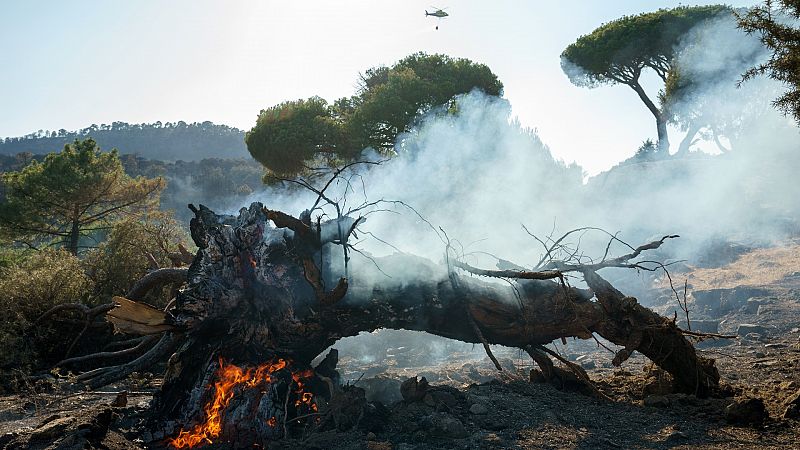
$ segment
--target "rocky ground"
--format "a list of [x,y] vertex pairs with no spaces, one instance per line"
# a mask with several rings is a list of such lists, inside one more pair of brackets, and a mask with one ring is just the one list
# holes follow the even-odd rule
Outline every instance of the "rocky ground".
[[[341,353],[340,372],[357,398],[362,390],[368,404],[363,414],[352,414],[349,420],[357,427],[346,431],[330,430],[276,443],[269,448],[323,448],[356,449],[500,448],[590,449],[607,448],[797,448],[800,441],[800,270],[800,244],[791,243],[784,246],[750,251],[717,268],[685,268],[673,276],[680,299],[686,279],[691,329],[735,336],[731,339],[708,340],[698,344],[699,352],[716,359],[722,378],[723,396],[707,399],[670,392],[668,378],[644,358],[636,354],[619,368],[611,367],[612,349],[602,341],[567,341],[550,347],[584,367],[606,399],[595,398],[548,384],[530,383],[530,359],[511,349],[494,348],[504,370],[498,373],[478,347],[407,333],[386,331],[336,344]],[[27,380],[21,394],[0,398],[0,448],[163,448],[163,437],[145,433],[146,411],[159,379],[143,376],[93,393],[82,391],[68,380],[45,376]],[[657,279],[652,295],[640,300],[669,317],[687,322],[670,288]]]

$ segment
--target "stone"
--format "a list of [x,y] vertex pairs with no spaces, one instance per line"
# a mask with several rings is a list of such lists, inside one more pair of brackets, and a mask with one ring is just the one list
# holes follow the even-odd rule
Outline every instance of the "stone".
[[711,311],[720,309],[722,294],[725,290],[721,289],[712,289],[710,290],[694,290],[691,294],[695,302],[695,306],[704,311]]
[[764,304],[760,305],[759,305],[756,312],[757,316],[766,316],[775,313],[776,311],[775,307],[771,305]]
[[745,306],[750,298],[762,298],[771,295],[770,291],[765,289],[742,286],[740,286],[730,290],[728,290],[722,294],[722,306],[725,311],[733,311]]
[[672,393],[673,390],[671,381],[665,378],[651,378],[646,381],[643,387],[642,392],[645,397],[650,396],[661,396]]
[[738,325],[737,330],[737,336],[746,336],[752,333],[763,335],[767,334],[767,330],[766,327],[760,325],[743,323]]
[[475,403],[469,408],[469,412],[472,414],[477,415],[484,415],[488,413],[488,408],[485,406],[479,403]]
[[688,435],[683,432],[675,430],[675,431],[671,432],[666,438],[667,441],[673,441],[683,439],[687,439]]
[[596,365],[594,361],[589,359],[587,359],[582,361],[581,360],[580,364],[583,369],[590,370],[596,368]]
[[691,331],[695,331],[705,333],[719,333],[720,320],[691,320],[688,325],[685,319],[683,320],[679,320],[677,324],[679,327],[685,330],[690,326],[691,327]]
[[729,423],[739,425],[761,425],[768,417],[766,409],[762,400],[755,398],[745,398],[736,400],[725,408],[725,420]]
[[420,380],[416,376],[408,379],[401,383],[400,390],[402,398],[407,402],[415,402],[423,399],[427,393],[428,385],[427,379],[423,376]]
[[432,427],[431,434],[444,437],[453,438],[465,438],[468,434],[462,422],[451,415],[444,413],[439,413],[434,416],[432,420]]
[[795,394],[789,397],[785,403],[786,407],[782,417],[785,419],[800,419],[800,389]]
[[482,420],[481,427],[487,430],[494,431],[501,431],[508,428],[509,426],[508,422],[499,417],[492,415],[488,415]]
[[367,402],[374,402],[378,401],[384,404],[393,404],[403,399],[401,395],[401,381],[384,376],[379,376],[371,378],[362,379],[359,385],[365,390]]
[[30,438],[32,441],[47,440],[62,436],[65,432],[76,420],[72,417],[61,417],[55,416],[38,427],[31,433]]
[[757,333],[748,333],[742,338],[749,341],[757,342],[758,341],[762,341],[763,339],[762,335],[761,335]]
[[662,395],[651,395],[644,398],[643,402],[645,406],[657,408],[664,408],[670,406],[670,400],[666,397]]

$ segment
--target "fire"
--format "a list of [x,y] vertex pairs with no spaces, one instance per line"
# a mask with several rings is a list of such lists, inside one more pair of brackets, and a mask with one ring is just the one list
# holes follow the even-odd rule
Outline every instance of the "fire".
[[[231,364],[225,365],[221,358],[216,375],[218,380],[214,383],[214,397],[204,408],[205,422],[194,426],[191,430],[181,430],[176,438],[169,440],[169,444],[176,448],[191,448],[206,443],[210,444],[221,435],[223,413],[233,397],[235,388],[241,386],[255,388],[264,383],[268,384],[272,382],[274,373],[288,367],[287,361],[283,359],[268,362],[257,367],[244,369]],[[317,407],[313,400],[313,394],[304,391],[304,380],[314,376],[313,369],[292,373],[292,379],[297,399],[294,403],[296,407],[304,406],[308,409],[317,412]],[[276,427],[277,419],[273,416],[265,422],[271,427]]]

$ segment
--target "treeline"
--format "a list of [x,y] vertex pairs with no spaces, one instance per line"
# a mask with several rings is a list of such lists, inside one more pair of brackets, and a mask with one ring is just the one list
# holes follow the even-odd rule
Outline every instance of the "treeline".
[[[173,211],[176,218],[186,224],[191,215],[187,203],[200,203],[220,209],[227,209],[239,207],[247,196],[262,189],[264,169],[259,163],[250,158],[223,159],[219,158],[206,158],[195,161],[182,161],[170,162],[145,158],[136,155],[126,154],[119,157],[126,174],[132,177],[142,176],[149,178],[162,177],[166,182],[166,186],[161,194],[160,205],[162,210]],[[21,153],[16,155],[0,155],[0,173],[20,171],[34,160],[42,161],[46,155],[35,155],[31,153]],[[2,186],[0,186],[0,199],[2,199]]]
[[188,123],[182,121],[163,123],[159,121],[151,124],[131,124],[124,122],[114,122],[110,124],[93,125],[76,131],[69,131],[62,129],[55,131],[42,130],[20,137],[8,137],[0,140],[0,154],[11,155],[26,152],[37,154],[45,154],[62,148],[75,140],[91,137],[104,149],[117,148],[121,154],[135,154],[146,158],[173,161],[180,160],[193,161],[205,158],[241,158],[249,156],[244,143],[244,134],[241,130],[225,125],[215,124],[209,121]]

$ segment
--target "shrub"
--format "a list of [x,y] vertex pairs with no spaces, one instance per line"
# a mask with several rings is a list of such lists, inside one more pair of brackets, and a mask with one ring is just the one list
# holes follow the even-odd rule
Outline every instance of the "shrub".
[[[87,254],[84,263],[88,275],[94,285],[94,294],[102,302],[109,302],[114,295],[124,295],[142,277],[156,267],[171,267],[170,254],[178,253],[178,244],[187,241],[185,233],[170,214],[162,212],[152,212],[146,215],[126,219],[116,223],[111,230],[106,240]],[[163,306],[168,298],[160,293],[153,293],[146,300],[151,304]]]
[[43,326],[36,326],[35,322],[42,314],[55,305],[78,302],[91,303],[92,282],[85,274],[78,258],[63,250],[45,250],[27,254],[27,258],[11,261],[7,267],[0,268],[0,314],[3,318],[0,327],[0,369],[4,371],[17,368],[23,370],[39,365],[44,360],[49,360],[63,356],[64,346],[64,333],[75,327]]

